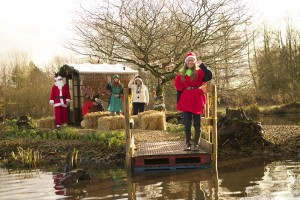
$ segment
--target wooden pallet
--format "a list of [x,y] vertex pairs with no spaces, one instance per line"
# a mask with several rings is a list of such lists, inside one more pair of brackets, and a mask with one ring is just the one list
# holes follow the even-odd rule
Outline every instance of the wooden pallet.
[[147,142],[139,143],[133,157],[133,166],[135,171],[165,170],[179,170],[184,169],[205,168],[210,167],[211,159],[211,155],[209,151],[203,148],[198,151],[184,151],[186,145],[184,141],[166,141],[164,142]]

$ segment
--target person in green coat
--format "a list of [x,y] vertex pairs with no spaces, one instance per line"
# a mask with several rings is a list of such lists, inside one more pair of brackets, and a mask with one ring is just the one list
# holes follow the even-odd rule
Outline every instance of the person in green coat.
[[122,111],[122,103],[123,89],[124,87],[122,83],[121,83],[118,75],[115,75],[114,74],[112,82],[110,78],[108,78],[108,83],[106,89],[110,91],[111,93],[109,100],[108,109],[108,111],[110,111],[112,116],[116,114],[119,115]]

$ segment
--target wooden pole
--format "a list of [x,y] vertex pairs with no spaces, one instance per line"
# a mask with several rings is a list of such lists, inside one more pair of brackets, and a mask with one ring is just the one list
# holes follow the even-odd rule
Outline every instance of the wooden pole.
[[[210,115],[210,111],[209,113],[210,107],[210,94],[211,88],[210,90],[211,85],[207,85],[208,89],[207,87],[206,97],[206,101],[205,116],[206,119],[209,119]],[[210,135],[210,126],[206,125],[205,127],[206,135],[206,140],[209,142],[211,142]]]
[[217,200],[219,199],[219,188],[218,175],[217,160],[218,148],[217,121],[217,88],[215,84],[214,83],[211,87],[211,99],[212,111],[211,115],[212,121],[212,142],[213,146],[212,163],[213,171],[212,171],[214,187],[214,199]]
[[131,171],[131,163],[132,157],[131,142],[131,138],[130,121],[129,104],[129,90],[128,88],[124,88],[124,106],[125,124],[126,142],[126,165],[127,171]]
[[134,200],[138,199],[136,197],[136,185],[133,181],[132,179],[132,175],[131,173],[127,173],[127,184],[128,196],[128,200]]
[[215,200],[218,200],[219,198],[219,183],[218,176],[218,172],[217,168],[214,168],[212,174],[214,191],[214,195],[213,195]]
[[212,134],[213,152],[212,160],[213,162],[213,166],[216,170],[217,168],[217,160],[218,146],[217,129],[217,90],[216,85],[212,85],[211,96],[212,94],[212,116],[211,114],[213,124],[212,129]]
[[134,144],[133,145],[132,142],[134,143],[133,139],[133,136],[131,132],[130,125],[130,117],[129,94],[129,90],[128,88],[124,88],[124,105],[125,123],[126,143],[126,159],[127,177],[128,184],[127,185],[128,195],[128,199],[131,200],[136,200],[136,187],[132,180],[132,158],[134,149]]

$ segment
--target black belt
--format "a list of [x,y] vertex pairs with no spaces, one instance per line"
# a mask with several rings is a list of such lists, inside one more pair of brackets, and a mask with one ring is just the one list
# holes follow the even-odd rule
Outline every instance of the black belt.
[[66,98],[66,96],[55,96],[55,98],[60,99]]
[[184,90],[192,90],[199,89],[199,87],[188,87]]

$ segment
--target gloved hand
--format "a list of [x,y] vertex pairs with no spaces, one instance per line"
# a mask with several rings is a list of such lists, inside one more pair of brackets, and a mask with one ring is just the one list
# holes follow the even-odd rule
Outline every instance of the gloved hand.
[[52,100],[50,100],[49,103],[50,105],[54,105],[54,101]]
[[118,94],[114,94],[114,98],[119,98],[121,96]]
[[212,78],[212,73],[207,67],[204,63],[201,63],[199,67],[200,67],[201,71],[202,69],[205,75],[202,81],[205,82],[210,81]]

